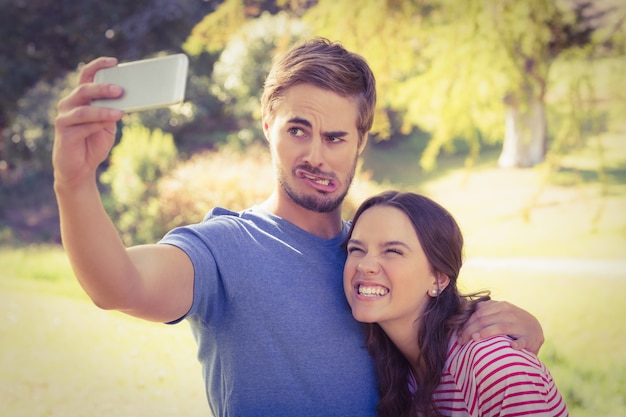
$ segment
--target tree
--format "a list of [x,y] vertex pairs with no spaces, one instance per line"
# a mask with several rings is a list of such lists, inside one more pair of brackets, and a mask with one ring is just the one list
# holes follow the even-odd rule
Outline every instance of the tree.
[[302,39],[312,35],[310,27],[297,18],[301,7],[307,7],[307,1],[290,1],[286,6],[284,0],[266,0],[256,1],[226,0],[212,13],[207,15],[194,28],[183,46],[186,52],[192,56],[204,53],[219,53],[211,75],[211,92],[224,104],[224,112],[231,118],[234,132],[228,136],[227,141],[238,146],[245,146],[256,140],[263,138],[260,120],[260,99],[265,78],[269,71],[272,57],[278,52],[286,49]]
[[[556,60],[565,55],[580,57],[586,53],[585,49],[593,49],[594,45],[593,35],[602,19],[608,11],[595,9],[592,2],[572,2],[560,9],[550,2],[538,3],[533,9],[517,8],[507,13],[495,10],[497,14],[509,19],[494,19],[495,24],[502,46],[517,72],[517,84],[504,98],[506,112],[505,134],[503,148],[498,162],[501,167],[526,167],[535,165],[543,161],[547,150],[547,126],[545,104],[551,66]],[[535,23],[537,32],[512,31],[511,27],[516,28],[514,23],[519,18]]]
[[[431,132],[431,138],[421,158],[421,165],[427,169],[434,167],[437,156],[443,149],[453,150],[459,139],[469,146],[471,156],[475,156],[483,144],[493,144],[505,141],[500,162],[501,166],[530,166],[542,161],[545,155],[547,137],[546,96],[551,81],[550,70],[558,60],[580,60],[592,58],[607,45],[606,31],[613,33],[624,27],[625,6],[596,6],[590,1],[569,0],[558,2],[546,0],[508,1],[469,0],[461,3],[455,0],[411,1],[373,1],[366,4],[321,0],[303,16],[316,28],[316,33],[337,39],[366,55],[379,80],[380,106],[398,111],[402,117],[400,132],[406,133],[417,127]],[[572,86],[581,84],[579,79],[564,80]],[[609,12],[619,17],[612,21],[606,18]],[[623,30],[620,38],[623,45]]]
[[[122,60],[139,59],[161,51],[180,51],[182,43],[195,23],[215,8],[215,1],[176,0],[144,0],[129,2],[105,2],[93,0],[75,1],[49,1],[45,0],[13,1],[1,0],[0,5],[0,34],[3,40],[0,47],[0,130],[2,137],[0,144],[0,161],[13,165],[28,159],[34,148],[32,143],[24,135],[24,118],[30,117],[29,113],[21,113],[22,123],[18,126],[14,124],[18,111],[30,110],[27,103],[19,102],[28,90],[35,87],[43,91],[51,89],[44,84],[59,84],[59,79],[76,69],[78,63],[88,61],[98,56],[106,55],[115,56]],[[41,142],[51,142],[50,130],[42,129]],[[41,129],[41,126],[32,125],[29,129]],[[17,156],[18,160],[10,160],[7,156]],[[39,149],[46,148],[49,144],[44,143]],[[30,96],[42,95],[31,91]],[[39,102],[32,106],[42,106]]]
[[[362,54],[369,62],[377,77],[378,103],[373,130],[375,141],[410,134],[415,128],[430,132],[430,139],[420,159],[424,169],[432,169],[441,150],[453,152],[461,142],[469,151],[468,163],[477,156],[482,147],[502,144],[500,166],[530,166],[542,162],[546,153],[549,133],[560,143],[559,135],[576,135],[575,128],[582,125],[581,109],[568,105],[584,96],[580,89],[588,88],[589,71],[560,72],[558,80],[552,68],[595,59],[602,55],[623,53],[625,43],[624,26],[626,7],[582,0],[530,0],[521,2],[508,0],[470,0],[460,3],[454,0],[374,0],[366,2],[354,2],[330,0],[254,1],[228,0],[195,27],[185,46],[189,52],[205,50],[213,51],[225,49],[231,37],[249,20],[258,18],[265,10],[283,10],[293,17],[300,17],[313,28],[313,33],[340,41],[348,48]],[[571,96],[556,97],[562,101],[550,108],[546,100],[555,85]],[[555,126],[550,130],[548,110],[567,127]]]

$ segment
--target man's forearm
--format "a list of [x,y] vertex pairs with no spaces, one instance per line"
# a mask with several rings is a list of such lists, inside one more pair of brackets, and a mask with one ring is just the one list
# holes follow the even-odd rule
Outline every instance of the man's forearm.
[[99,307],[107,309],[122,309],[127,306],[133,293],[132,289],[138,279],[137,274],[116,229],[102,205],[97,187],[95,183],[80,190],[67,189],[55,183],[55,189],[59,210],[62,241],[76,277],[85,291]]

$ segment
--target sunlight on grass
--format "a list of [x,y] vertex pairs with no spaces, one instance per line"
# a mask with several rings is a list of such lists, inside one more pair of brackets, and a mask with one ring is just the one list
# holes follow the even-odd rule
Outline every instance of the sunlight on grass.
[[58,246],[34,245],[20,248],[6,247],[0,247],[0,263],[2,266],[2,275],[16,278],[25,278],[55,282],[61,281],[69,275],[71,276],[72,272],[69,262],[63,251]]
[[466,266],[461,277],[463,290],[492,289],[493,299],[509,301],[533,313],[542,323],[546,340],[539,355],[549,368],[574,417],[611,416],[626,415],[626,351],[626,335],[623,319],[626,315],[626,305],[623,301],[626,290],[626,262],[611,273],[594,273],[586,270],[581,273],[570,270],[551,270],[542,272],[535,268],[491,268]]
[[88,301],[49,295],[46,288],[41,292],[10,287],[5,286],[0,293],[0,369],[0,396],[2,400],[2,415],[15,417],[50,416],[128,417],[135,416],[210,416],[204,393],[199,363],[195,360],[195,344],[189,328],[184,324],[173,326],[146,322],[113,312],[99,310]]
[[33,245],[14,248],[4,246],[0,247],[0,287],[10,282],[12,287],[18,287],[37,291],[86,299],[87,297],[80,287],[75,278],[68,259],[62,247],[54,245]]

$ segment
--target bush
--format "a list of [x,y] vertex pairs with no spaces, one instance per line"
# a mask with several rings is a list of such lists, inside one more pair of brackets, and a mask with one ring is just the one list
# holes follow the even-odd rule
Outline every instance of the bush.
[[267,147],[259,144],[249,146],[245,154],[230,147],[223,148],[219,152],[207,151],[195,155],[189,160],[180,164],[175,170],[161,180],[158,185],[158,191],[160,203],[160,216],[163,221],[162,228],[168,230],[178,226],[201,221],[206,213],[215,206],[219,206],[238,211],[262,202],[272,192],[274,184],[271,160]]
[[9,170],[19,171],[19,167],[32,171],[51,173],[51,160],[54,132],[54,120],[57,114],[56,106],[60,98],[70,92],[77,79],[76,73],[72,73],[65,77],[57,79],[52,83],[40,81],[27,91],[16,103],[16,114],[11,123],[2,133],[2,143],[0,147],[0,158]]
[[101,182],[110,187],[110,194],[105,200],[105,205],[109,214],[117,226],[123,240],[127,244],[134,244],[152,242],[163,234],[159,219],[159,197],[157,191],[157,182],[163,174],[173,167],[176,162],[177,152],[172,135],[158,129],[152,130],[138,124],[134,124],[123,127],[121,141],[112,151],[109,168],[100,177]]
[[[224,148],[218,152],[207,151],[196,155],[189,160],[181,164],[170,174],[159,181],[158,190],[160,205],[160,216],[163,222],[160,226],[159,230],[168,230],[175,227],[201,221],[206,213],[214,207],[219,206],[235,211],[239,211],[263,202],[272,193],[275,182],[270,154],[266,146],[262,144],[252,144],[243,152],[237,151],[234,147]],[[344,218],[351,218],[357,206],[367,197],[380,191],[382,187],[371,180],[369,173],[361,173],[359,169],[344,205]]]

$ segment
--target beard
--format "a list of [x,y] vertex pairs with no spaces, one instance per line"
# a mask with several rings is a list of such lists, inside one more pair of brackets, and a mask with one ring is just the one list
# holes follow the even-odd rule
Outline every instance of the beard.
[[[337,209],[343,202],[348,193],[355,174],[358,157],[358,155],[353,162],[350,172],[345,183],[347,186],[340,195],[334,198],[323,192],[318,192],[317,195],[302,195],[296,192],[289,184],[285,171],[280,167],[276,167],[278,181],[281,187],[292,201],[307,210],[319,213],[328,213]],[[321,171],[308,165],[297,167],[313,174],[317,174]],[[295,168],[290,175],[296,177]]]

